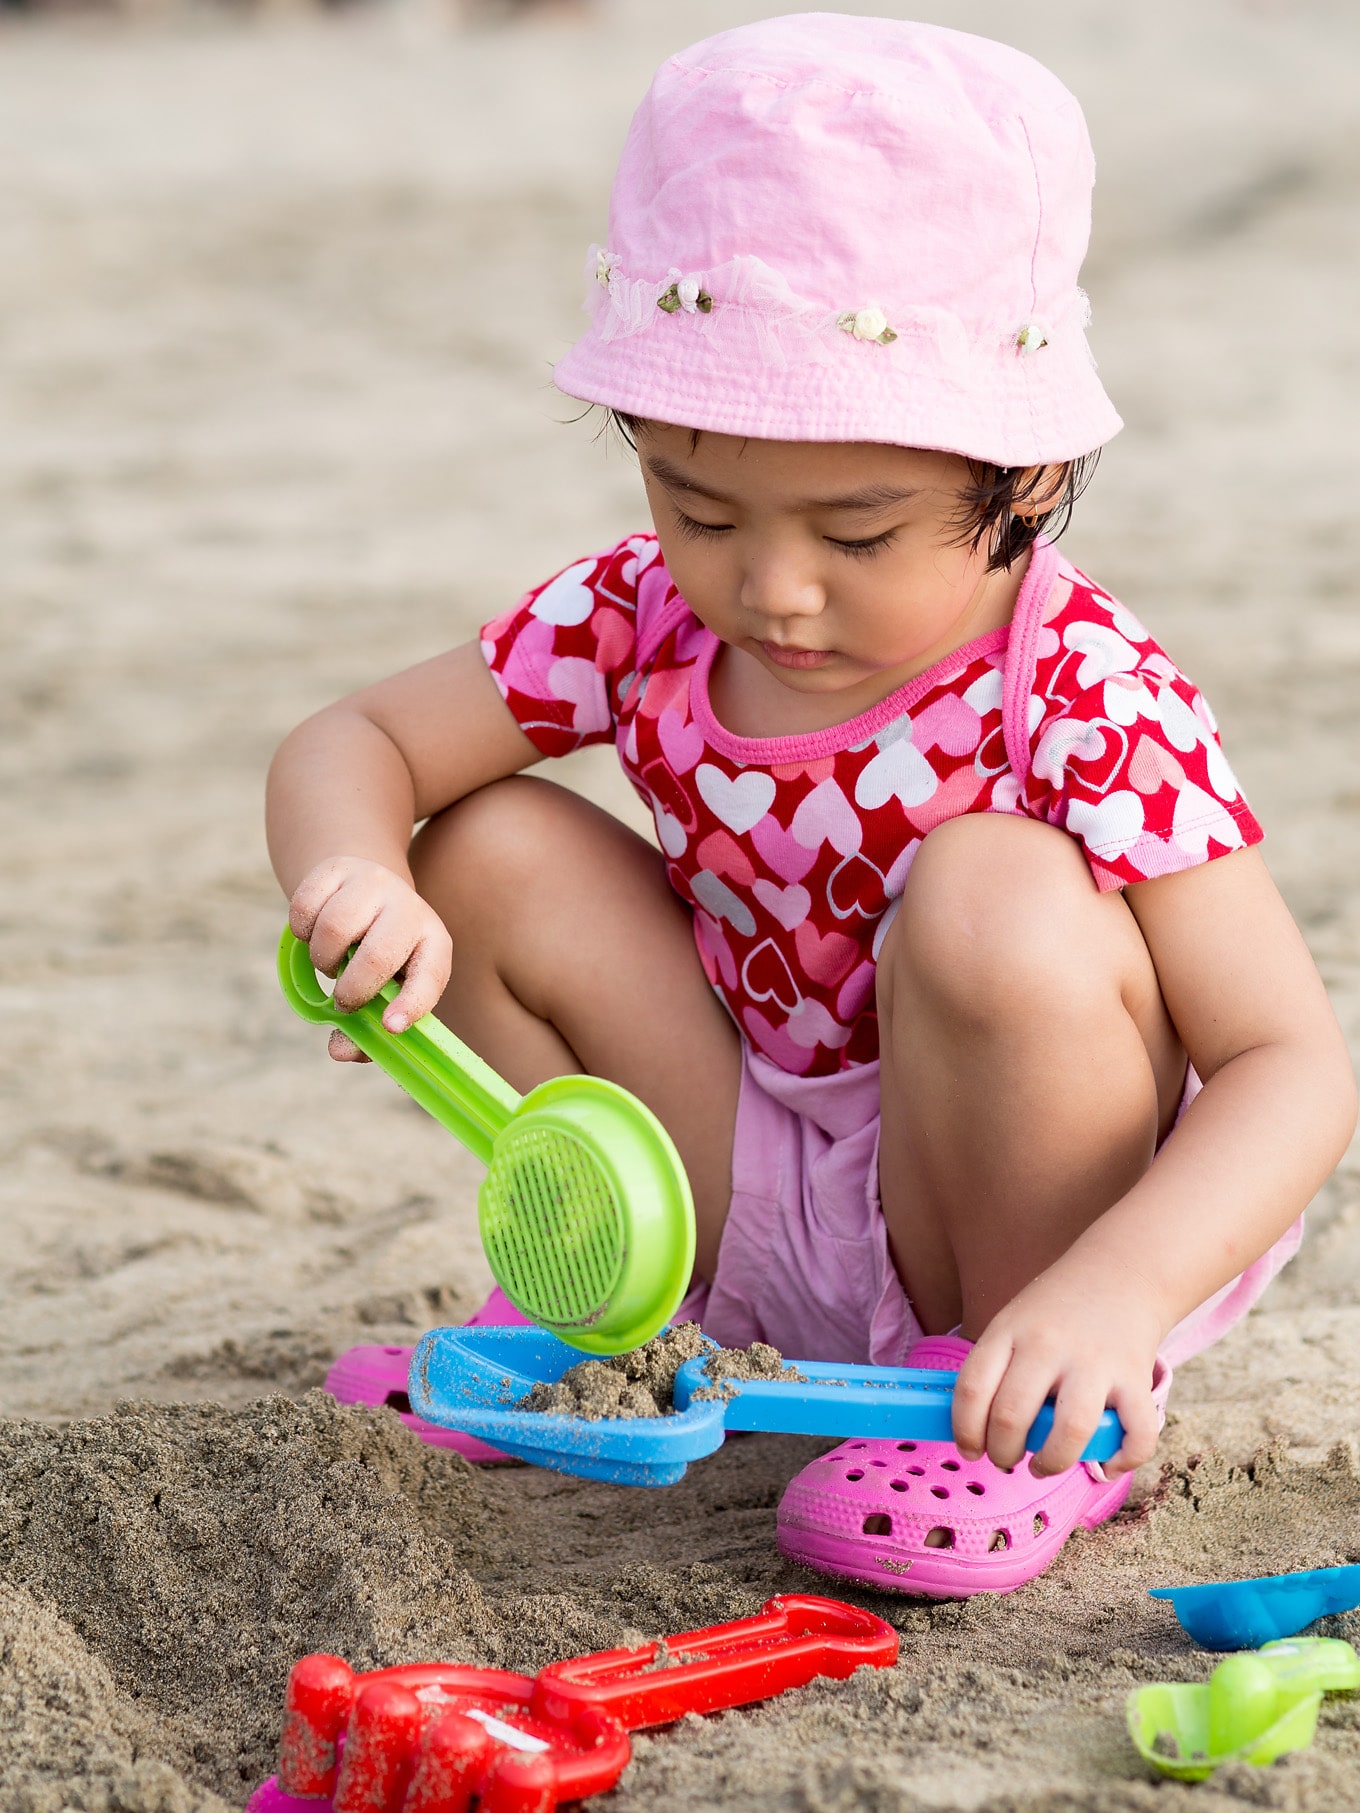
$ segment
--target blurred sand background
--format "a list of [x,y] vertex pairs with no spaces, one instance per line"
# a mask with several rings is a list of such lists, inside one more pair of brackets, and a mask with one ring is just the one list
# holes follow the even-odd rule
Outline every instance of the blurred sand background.
[[[277,998],[271,954],[284,911],[263,855],[260,795],[268,754],[291,723],[341,692],[465,638],[536,579],[644,521],[635,471],[550,389],[549,366],[577,331],[583,247],[603,233],[608,180],[630,113],[660,57],[701,35],[778,9],[737,0],[606,0],[582,14],[457,19],[432,0],[391,0],[364,10],[0,15],[0,1018],[0,1417],[0,1493],[0,1807],[27,1812],[239,1806],[268,1762],[286,1666],[302,1649],[337,1646],[359,1663],[442,1653],[536,1667],[562,1653],[750,1610],[779,1586],[816,1586],[773,1554],[773,1505],[810,1446],[752,1439],[656,1497],[428,1457],[377,1413],[241,1409],[271,1390],[299,1398],[352,1340],[402,1340],[473,1309],[489,1280],[475,1236],[473,1163],[374,1071],[336,1067]],[[1071,552],[1139,612],[1212,697],[1279,881],[1360,1045],[1360,615],[1356,614],[1360,19],[1339,0],[1153,0],[1133,10],[1075,0],[879,6],[1006,38],[1046,60],[1084,101],[1101,167],[1087,280],[1101,371],[1127,422],[1076,517]],[[892,1681],[826,1691],[645,1742],[617,1807],[1021,1809],[1190,1806],[1189,1791],[1146,1783],[1120,1724],[1129,1682],[1205,1672],[1146,1585],[1359,1558],[1360,1163],[1354,1152],[1314,1207],[1306,1248],[1245,1326],[1182,1373],[1143,1509],[1071,1547],[1047,1577],[1008,1601],[934,1610],[859,1594],[902,1624],[905,1656]],[[1196,1791],[1198,1805],[1360,1805],[1360,1712],[1338,1704],[1312,1756]],[[221,1450],[283,1443],[269,1505],[294,1547],[264,1565]],[[599,752],[557,768],[637,823],[633,797]],[[298,1518],[334,1517],[337,1535],[324,1594],[297,1558]],[[359,1496],[302,1513],[287,1494],[312,1469]],[[210,1618],[186,1610],[237,1558],[244,1571]],[[148,1480],[168,1466],[187,1512],[168,1520]],[[227,1409],[108,1415],[121,1400]],[[251,1659],[248,1695],[224,1661]]]

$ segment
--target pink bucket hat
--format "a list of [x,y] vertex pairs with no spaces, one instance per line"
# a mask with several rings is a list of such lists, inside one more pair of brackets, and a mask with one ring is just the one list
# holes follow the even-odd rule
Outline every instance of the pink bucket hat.
[[555,368],[555,383],[567,395],[666,423],[764,439],[833,442],[871,441],[951,451],[1006,467],[1061,461],[1092,451],[1122,426],[1099,381],[1084,338],[1089,309],[1076,280],[1089,235],[1093,159],[1080,107],[1060,82],[1034,60],[1000,43],[944,28],[865,17],[809,13],[777,18],[717,35],[666,61],[633,119],[611,198],[608,246],[590,248],[586,333]]

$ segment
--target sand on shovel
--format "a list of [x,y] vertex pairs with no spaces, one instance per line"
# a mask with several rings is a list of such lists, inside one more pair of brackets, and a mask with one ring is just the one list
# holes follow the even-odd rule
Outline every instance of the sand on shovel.
[[699,1401],[732,1396],[731,1381],[742,1379],[782,1379],[801,1382],[805,1375],[786,1365],[776,1348],[757,1342],[745,1349],[725,1349],[703,1336],[698,1323],[683,1323],[637,1348],[615,1356],[584,1361],[568,1369],[557,1382],[538,1381],[515,1408],[534,1412],[587,1419],[657,1417],[673,1414],[673,1390],[676,1373],[686,1361],[708,1353],[705,1371],[715,1384],[698,1389],[692,1396]]

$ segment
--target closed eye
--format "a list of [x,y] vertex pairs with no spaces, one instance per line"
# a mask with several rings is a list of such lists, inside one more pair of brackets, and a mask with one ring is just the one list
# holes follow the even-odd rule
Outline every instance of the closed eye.
[[893,543],[896,531],[888,530],[874,537],[861,540],[846,540],[828,537],[832,545],[855,557],[870,557]]
[[700,522],[675,508],[674,512],[677,531],[684,539],[695,541],[715,538],[731,531],[733,524],[714,525]]
[[[892,545],[897,531],[889,530],[870,538],[852,540],[830,537],[825,538],[829,544],[856,558],[867,558]],[[734,524],[704,524],[673,506],[677,531],[683,538],[691,541],[712,540],[732,531]]]

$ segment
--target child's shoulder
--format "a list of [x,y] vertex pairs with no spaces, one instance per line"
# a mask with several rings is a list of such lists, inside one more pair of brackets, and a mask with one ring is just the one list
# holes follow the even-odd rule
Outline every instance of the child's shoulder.
[[1210,716],[1199,691],[1134,612],[1061,554],[1057,554],[1052,579],[1029,627],[1032,673],[1030,692],[1046,703],[1040,722],[1061,709],[1097,705],[1119,721],[1133,722],[1127,708],[1139,697],[1168,690]]
[[1028,740],[1020,730],[1008,747],[1024,809],[1062,827],[1082,841],[1099,887],[1120,887],[1176,871],[1260,840],[1262,833],[1219,746],[1216,723],[1204,697],[1131,611],[1077,568],[1059,556],[1045,588],[1017,618],[1016,688],[1027,686]]
[[549,613],[555,600],[575,600],[579,606],[586,596],[611,607],[634,611],[664,572],[657,539],[654,533],[637,532],[606,548],[576,561],[533,590],[524,599],[541,616]]

